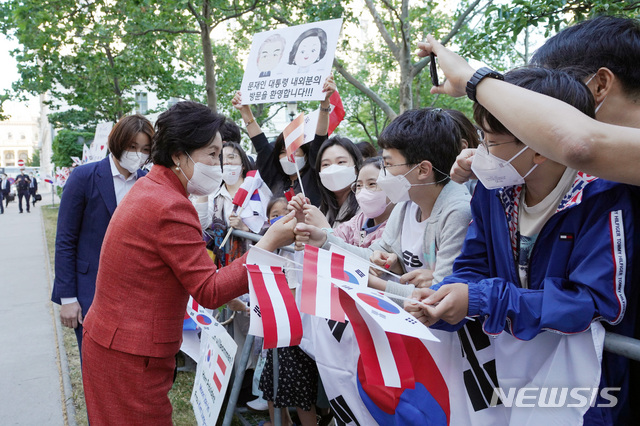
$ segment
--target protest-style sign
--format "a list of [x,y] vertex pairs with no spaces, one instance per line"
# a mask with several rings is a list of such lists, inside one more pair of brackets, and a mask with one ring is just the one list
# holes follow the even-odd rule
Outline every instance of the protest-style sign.
[[198,363],[194,385],[191,397],[191,401],[197,421],[199,426],[208,425],[215,425],[220,412],[230,379],[237,349],[237,345],[223,327],[216,322],[219,326],[204,328],[201,337],[200,356]]
[[322,91],[324,81],[330,74],[343,19],[335,19],[268,31],[254,35],[241,86],[242,99],[244,104],[254,104],[278,102],[323,100],[325,95]]
[[107,155],[108,149],[108,137],[113,127],[113,123],[109,122],[103,122],[97,124],[94,139],[89,148],[89,157],[88,162],[93,162],[98,161],[102,159]]

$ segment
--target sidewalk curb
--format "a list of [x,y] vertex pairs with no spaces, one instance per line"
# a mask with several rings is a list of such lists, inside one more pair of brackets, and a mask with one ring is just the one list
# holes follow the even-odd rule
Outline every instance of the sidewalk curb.
[[[73,395],[67,357],[63,339],[62,328],[59,315],[59,308],[57,304],[50,302],[52,306],[51,312],[55,326],[58,347],[59,363],[64,393],[64,403],[66,410],[67,426],[77,426],[75,409],[73,401]],[[53,284],[51,268],[51,262],[49,254],[44,223],[44,216],[41,210],[41,224],[43,240],[45,251],[46,267],[50,293],[52,290]]]

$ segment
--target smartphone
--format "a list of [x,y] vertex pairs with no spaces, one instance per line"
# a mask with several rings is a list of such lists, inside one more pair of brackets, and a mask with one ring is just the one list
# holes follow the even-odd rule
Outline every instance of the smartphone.
[[439,82],[438,77],[436,64],[435,55],[436,54],[432,53],[430,55],[430,73],[431,81],[433,86],[439,86]]

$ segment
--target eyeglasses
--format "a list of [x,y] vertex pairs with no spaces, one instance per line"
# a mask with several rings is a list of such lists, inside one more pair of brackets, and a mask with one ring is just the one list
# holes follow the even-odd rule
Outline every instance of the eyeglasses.
[[376,182],[370,182],[366,184],[362,184],[356,182],[352,184],[350,188],[353,193],[358,194],[364,187],[368,190],[373,192],[378,191],[378,186]]
[[403,166],[410,166],[415,164],[413,163],[407,163],[391,165],[385,165],[383,162],[382,167],[382,169],[385,176],[387,175],[387,170],[385,169],[389,168]]
[[516,139],[512,140],[513,141],[497,142],[490,142],[485,139],[481,139],[480,142],[483,147],[489,152],[489,148],[501,145],[520,142]]

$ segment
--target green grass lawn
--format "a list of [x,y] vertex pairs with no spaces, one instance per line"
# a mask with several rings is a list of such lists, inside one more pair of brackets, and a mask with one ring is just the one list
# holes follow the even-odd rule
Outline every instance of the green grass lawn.
[[[76,412],[76,424],[83,426],[88,424],[82,384],[80,361],[75,333],[72,329],[63,326],[63,338],[69,366],[73,396],[73,400]],[[189,426],[197,424],[190,401],[195,376],[195,372],[178,372],[176,380],[169,394],[170,399],[173,406],[173,424],[181,426]],[[58,205],[54,206],[42,206],[42,210],[47,243],[52,269],[54,268],[55,239],[58,211]]]

